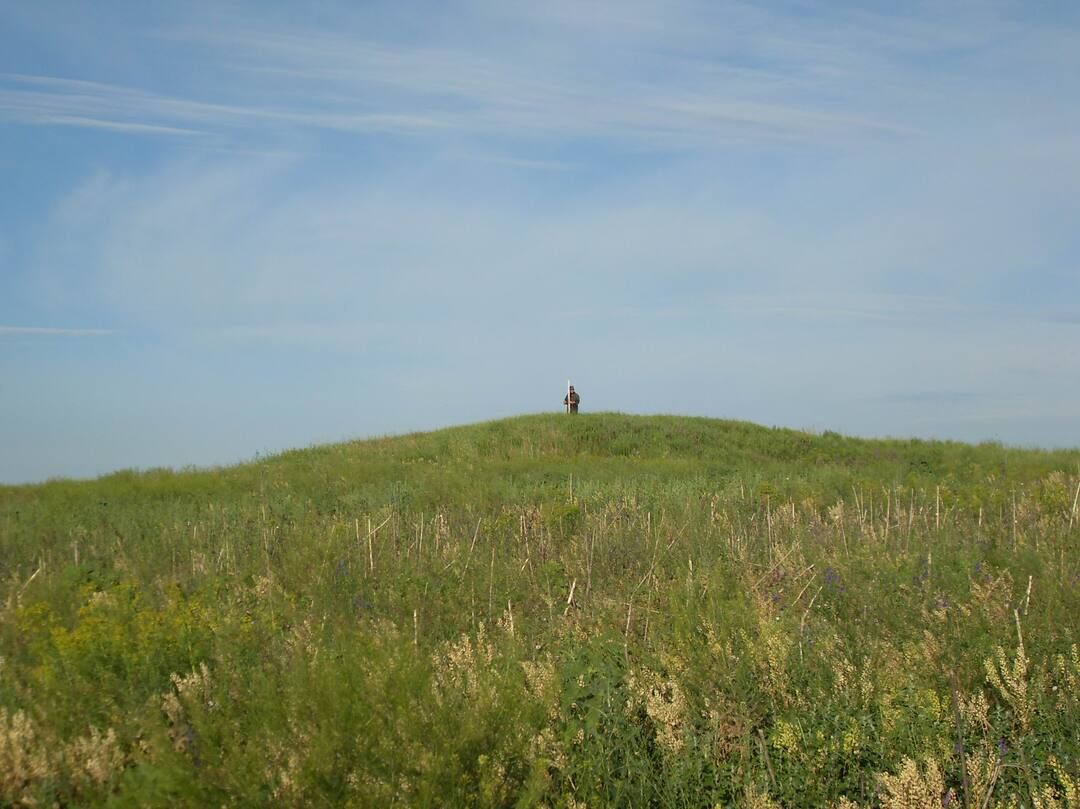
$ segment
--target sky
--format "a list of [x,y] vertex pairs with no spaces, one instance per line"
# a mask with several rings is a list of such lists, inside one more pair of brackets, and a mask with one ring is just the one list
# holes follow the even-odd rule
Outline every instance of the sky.
[[0,3],[0,483],[94,476],[118,469],[223,465],[294,447],[558,410],[569,378],[587,411],[689,414],[864,436],[942,438],[1047,447],[1080,446],[1080,10],[1074,2],[746,2],[671,0],[391,2],[37,2]]

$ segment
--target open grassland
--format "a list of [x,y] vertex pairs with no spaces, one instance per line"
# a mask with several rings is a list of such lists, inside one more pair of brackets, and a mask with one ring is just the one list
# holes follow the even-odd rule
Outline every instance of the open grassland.
[[122,473],[92,481],[0,488],[0,805],[425,806],[1080,807],[1080,454],[918,441],[865,441],[704,419],[601,415],[524,417],[431,433],[290,452],[247,465],[213,471]]

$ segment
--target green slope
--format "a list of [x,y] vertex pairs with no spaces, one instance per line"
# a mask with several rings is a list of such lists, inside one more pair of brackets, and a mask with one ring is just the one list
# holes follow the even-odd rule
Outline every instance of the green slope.
[[567,475],[577,468],[599,484],[631,479],[684,481],[689,477],[714,483],[742,476],[781,481],[797,477],[813,488],[846,487],[853,478],[884,485],[918,485],[948,479],[971,484],[989,475],[1020,482],[1075,467],[1080,453],[1007,448],[997,444],[972,445],[941,441],[853,439],[827,432],[823,435],[716,419],[602,413],[576,417],[532,415],[406,436],[352,442],[287,452],[255,463],[202,471],[120,472],[93,482],[56,481],[38,487],[0,487],[6,498],[125,497],[239,496],[269,481],[285,483],[315,500],[335,495],[356,501],[360,488],[376,507],[392,499],[403,482],[429,507],[446,502],[526,502],[541,493],[550,476]]
[[0,774],[0,804],[26,802],[161,804],[588,805],[896,805],[902,790],[981,806],[987,783],[997,802],[1063,799],[1080,763],[1080,564],[1077,559],[1080,454],[909,440],[872,441],[695,418],[587,414],[528,416],[426,433],[292,451],[248,464],[215,470],[122,472],[96,480],[0,488]]

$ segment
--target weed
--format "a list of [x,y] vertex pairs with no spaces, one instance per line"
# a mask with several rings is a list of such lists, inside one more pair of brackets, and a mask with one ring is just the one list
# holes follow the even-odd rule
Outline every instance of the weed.
[[4,805],[191,805],[495,806],[1076,807],[1080,761],[1080,589],[1076,579],[1078,455],[937,442],[865,441],[702,419],[585,414],[575,419],[533,416],[424,434],[314,448],[214,471],[122,473],[91,481],[0,488],[0,799]]

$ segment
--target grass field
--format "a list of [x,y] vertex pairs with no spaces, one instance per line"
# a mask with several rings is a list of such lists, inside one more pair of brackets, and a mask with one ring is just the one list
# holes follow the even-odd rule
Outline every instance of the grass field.
[[0,489],[0,805],[323,806],[1080,807],[1080,454],[920,441],[867,441],[706,419],[589,414],[529,416],[435,432],[294,451],[240,466],[215,470],[124,472],[93,480]]

